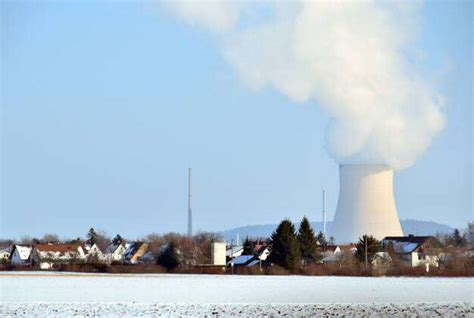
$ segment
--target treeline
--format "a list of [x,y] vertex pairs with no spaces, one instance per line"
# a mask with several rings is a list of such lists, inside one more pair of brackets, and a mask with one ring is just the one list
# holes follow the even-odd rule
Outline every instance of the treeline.
[[[474,223],[469,222],[467,228],[462,232],[457,229],[450,235],[437,235],[432,246],[426,249],[425,253],[436,258],[438,266],[429,268],[429,274],[424,267],[414,267],[403,260],[395,250],[392,244],[383,245],[381,241],[369,235],[362,236],[356,244],[347,246],[339,245],[342,249],[341,253],[329,263],[321,262],[328,243],[320,232],[317,237],[305,216],[301,222],[298,231],[290,220],[286,219],[281,222],[272,234],[270,241],[272,252],[269,257],[270,262],[281,267],[277,272],[284,273],[294,273],[316,275],[417,275],[474,276]],[[276,269],[272,268],[268,272],[275,273]]]
[[[472,276],[474,272],[474,223],[469,223],[466,229],[462,231],[456,229],[451,235],[437,235],[437,240],[440,244],[433,251],[439,256],[438,265],[427,273],[424,267],[413,267],[402,260],[390,244],[385,246],[372,236],[363,235],[356,244],[340,246],[341,251],[336,258],[322,262],[334,246],[333,239],[327,240],[323,233],[315,233],[306,217],[303,217],[298,229],[289,219],[282,220],[270,238],[264,238],[257,241],[246,238],[243,248],[243,255],[256,255],[255,242],[267,246],[271,251],[267,259],[258,266],[248,268],[243,266],[235,269],[235,273],[246,274],[272,274],[335,275],[417,275]],[[122,263],[109,266],[102,264],[74,264],[75,268],[65,265],[63,270],[122,272],[159,272],[222,273],[222,269],[201,267],[199,265],[211,263],[210,247],[212,242],[222,241],[222,237],[214,233],[202,232],[191,237],[175,233],[160,234],[152,233],[135,240],[148,243],[148,249],[154,256],[155,262],[150,265],[126,266]],[[96,245],[104,252],[111,244],[124,244],[130,241],[118,234],[112,238],[102,231],[91,228],[83,238],[60,240],[56,234],[47,234],[40,238],[23,237],[20,241],[10,240],[0,240],[0,247],[6,247],[16,243],[28,245],[43,243],[70,243]],[[232,272],[228,265],[226,273]],[[385,253],[380,258],[380,252]]]
[[153,233],[146,235],[135,240],[131,240],[124,238],[119,234],[112,238],[103,231],[98,231],[91,227],[84,237],[79,237],[75,239],[67,239],[61,240],[57,234],[46,234],[40,238],[23,237],[18,241],[10,239],[0,239],[0,248],[9,248],[15,244],[26,245],[30,246],[35,244],[56,243],[97,245],[100,250],[105,253],[110,245],[124,244],[134,242],[146,242],[148,245],[147,251],[151,252],[157,261],[157,265],[161,265],[168,269],[173,269],[180,265],[184,267],[210,263],[210,248],[211,242],[222,241],[222,237],[215,233],[205,232],[201,232],[191,236],[174,233],[159,234]]

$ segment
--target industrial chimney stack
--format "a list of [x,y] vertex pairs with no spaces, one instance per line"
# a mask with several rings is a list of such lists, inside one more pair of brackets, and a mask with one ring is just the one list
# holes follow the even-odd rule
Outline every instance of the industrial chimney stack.
[[342,243],[357,242],[362,235],[371,235],[378,239],[382,239],[386,236],[402,236],[403,234],[398,216],[393,193],[393,170],[385,165],[377,165],[349,164],[347,165],[340,165],[340,185],[339,196],[331,233],[335,238],[338,243]]
[[191,182],[191,168],[188,168],[188,223],[187,234],[188,236],[192,236],[193,231],[192,222],[192,198],[191,189],[192,191]]

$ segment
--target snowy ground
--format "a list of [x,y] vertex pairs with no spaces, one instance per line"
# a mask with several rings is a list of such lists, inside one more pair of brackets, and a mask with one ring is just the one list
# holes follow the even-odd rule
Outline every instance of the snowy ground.
[[230,316],[294,315],[305,316],[331,314],[368,315],[374,314],[383,315],[463,316],[474,316],[474,278],[386,278],[340,277],[274,276],[190,275],[153,274],[103,275],[31,272],[25,273],[5,272],[0,274],[0,316],[10,316],[21,315],[26,316],[127,315],[131,316],[144,315],[217,315]]

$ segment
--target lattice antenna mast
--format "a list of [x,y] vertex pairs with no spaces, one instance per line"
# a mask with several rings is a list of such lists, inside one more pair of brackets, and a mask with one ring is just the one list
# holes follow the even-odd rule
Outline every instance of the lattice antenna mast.
[[191,168],[188,168],[188,223],[187,234],[188,236],[192,236],[193,231],[192,220],[192,184],[191,186],[192,178],[191,180],[192,176],[191,174],[192,172]]

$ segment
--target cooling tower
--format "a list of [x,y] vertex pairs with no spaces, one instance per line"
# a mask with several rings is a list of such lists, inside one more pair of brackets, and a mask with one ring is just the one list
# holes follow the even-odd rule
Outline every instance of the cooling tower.
[[372,235],[378,239],[382,239],[386,236],[402,236],[403,234],[398,216],[393,193],[393,170],[385,165],[373,165],[349,164],[347,165],[340,165],[340,187],[339,196],[331,233],[335,240],[339,243],[357,242],[360,237],[365,234]]

